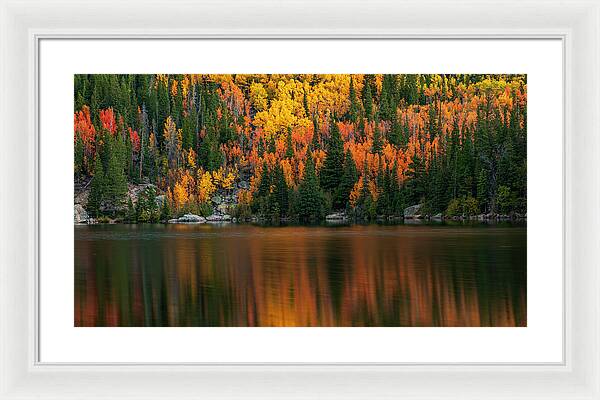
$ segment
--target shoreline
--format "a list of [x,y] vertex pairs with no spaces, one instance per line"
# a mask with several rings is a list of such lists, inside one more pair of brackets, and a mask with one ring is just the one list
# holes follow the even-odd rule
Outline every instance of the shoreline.
[[386,226],[399,225],[479,225],[512,224],[524,225],[528,222],[526,217],[518,217],[480,218],[478,215],[473,217],[431,218],[405,218],[401,217],[391,218],[379,218],[375,220],[360,220],[352,218],[340,219],[324,219],[310,223],[305,223],[287,220],[283,220],[276,222],[258,218],[239,220],[235,218],[218,220],[178,221],[136,222],[126,221],[122,219],[104,219],[101,221],[92,220],[85,222],[75,222],[73,226],[100,225],[246,225],[270,227],[301,226],[335,226],[374,225]]

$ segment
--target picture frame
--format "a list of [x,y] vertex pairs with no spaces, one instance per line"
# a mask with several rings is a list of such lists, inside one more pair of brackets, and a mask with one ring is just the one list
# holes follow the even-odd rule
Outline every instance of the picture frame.
[[[274,1],[224,1],[217,3],[114,1],[65,2],[34,0],[28,2],[8,1],[0,2],[0,44],[2,51],[2,158],[0,278],[0,399],[51,398],[300,398],[488,398],[600,399],[600,355],[599,336],[600,276],[597,270],[600,191],[598,179],[600,138],[596,133],[600,125],[599,57],[600,1],[562,3],[557,1],[454,2],[446,4],[432,1],[322,2],[282,3]],[[196,39],[211,38],[320,39],[366,38],[413,39],[474,38],[561,39],[564,51],[564,161],[563,166],[564,210],[555,212],[564,219],[564,312],[565,361],[560,364],[505,365],[501,364],[322,365],[298,364],[193,365],[164,363],[84,364],[44,364],[38,362],[37,331],[39,244],[38,207],[39,150],[37,137],[39,108],[37,92],[38,44],[45,38]],[[165,18],[165,8],[169,8],[171,19]]]

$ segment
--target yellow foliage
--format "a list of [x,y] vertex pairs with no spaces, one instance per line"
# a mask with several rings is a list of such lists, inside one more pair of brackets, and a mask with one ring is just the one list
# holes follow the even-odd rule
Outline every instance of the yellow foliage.
[[224,167],[220,167],[218,171],[213,171],[212,176],[215,185],[223,189],[231,189],[235,180],[235,174],[230,171],[225,171]]
[[196,167],[196,154],[193,149],[190,149],[188,153],[187,154],[187,166],[191,169],[195,169]]
[[189,197],[187,191],[185,187],[181,182],[177,182],[174,187],[173,192],[173,199],[176,210],[181,208],[187,204],[189,200]]
[[261,83],[252,83],[250,86],[250,100],[254,108],[258,111],[263,111],[267,109],[268,103],[267,96],[268,98],[267,92],[264,87]]
[[198,201],[201,203],[208,202],[215,191],[217,187],[213,184],[211,173],[207,171],[203,173],[199,170],[199,175],[200,177],[198,183],[197,193]]

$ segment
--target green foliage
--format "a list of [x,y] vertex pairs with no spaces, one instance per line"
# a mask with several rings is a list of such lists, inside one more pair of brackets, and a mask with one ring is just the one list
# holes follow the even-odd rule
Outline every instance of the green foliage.
[[373,139],[372,152],[375,153],[381,153],[383,146],[383,140],[381,131],[377,120],[375,126],[374,130]]
[[286,137],[286,158],[292,158],[294,155],[294,151],[292,137],[292,131],[291,126],[288,130]]
[[464,196],[466,197],[452,199],[449,204],[445,214],[450,217],[460,217],[465,216],[465,217],[477,215],[479,212],[479,208],[476,199],[470,196]]
[[167,221],[172,218],[172,213],[168,202],[166,198],[162,201],[162,205],[159,219],[161,220],[159,221]]
[[358,180],[358,174],[355,163],[350,150],[348,150],[344,160],[343,173],[340,184],[336,190],[333,202],[333,208],[348,208],[348,200],[351,192],[355,184]]
[[396,80],[394,75],[386,74],[383,79],[382,88],[380,99],[380,114],[382,119],[388,121],[394,119],[396,112],[396,102],[397,104],[396,95]]
[[341,176],[340,172],[343,170],[344,156],[344,152],[343,143],[340,134],[339,128],[334,118],[332,118],[330,125],[330,134],[327,145],[327,152],[322,169],[320,171],[320,178],[321,186],[327,191],[334,193],[340,184],[341,180]]
[[210,203],[208,202],[203,202],[198,204],[198,211],[197,209],[198,214],[204,217],[208,217],[209,216],[213,213],[213,209]]
[[137,222],[142,223],[155,223],[159,221],[161,215],[161,211],[158,206],[156,200],[156,188],[153,186],[149,186],[142,191],[138,196],[135,213],[137,217]]
[[363,96],[362,100],[365,113],[365,117],[370,120],[373,116],[374,109],[373,105],[372,84],[371,79],[365,79],[365,82],[363,90]]
[[279,164],[275,169],[274,186],[271,203],[272,203],[272,212],[271,212],[274,217],[278,217],[283,218],[287,216],[289,207],[288,190],[289,190],[286,183],[284,173],[282,168]]
[[503,214],[508,214],[512,210],[516,200],[512,197],[511,191],[509,187],[503,185],[498,188],[497,195],[497,200],[496,202],[498,207],[498,211]]
[[298,214],[300,222],[314,222],[320,220],[324,215],[325,207],[325,198],[319,187],[318,180],[315,171],[314,162],[311,155],[309,153],[305,168],[304,177],[299,187]]
[[354,80],[351,76],[350,82],[349,95],[350,101],[350,105],[349,109],[348,114],[349,119],[355,123],[359,120],[361,111],[360,105],[360,101],[357,96],[354,84]]

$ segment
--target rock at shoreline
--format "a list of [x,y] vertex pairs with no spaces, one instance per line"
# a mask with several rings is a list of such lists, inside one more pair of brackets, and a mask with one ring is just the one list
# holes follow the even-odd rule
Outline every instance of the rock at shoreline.
[[75,204],[74,209],[74,223],[87,223],[89,219],[89,216],[87,212],[83,207],[81,204]]
[[434,220],[442,220],[442,214],[440,213],[433,215],[432,218]]
[[176,219],[172,219],[167,222],[171,223],[205,223],[206,219],[203,217],[193,214],[186,214]]
[[230,222],[231,220],[231,216],[227,214],[224,215],[214,214],[207,217],[206,216],[206,221],[210,223],[221,222]]
[[230,206],[227,204],[219,204],[216,209],[221,214],[227,214],[229,210]]
[[422,204],[416,204],[418,205],[413,205],[406,208],[405,207],[404,214],[404,218],[413,219],[417,219],[421,217],[419,213],[420,208],[421,210]]
[[347,216],[346,214],[342,212],[337,212],[339,213],[333,213],[326,216],[326,220],[331,221],[336,221],[347,220]]

